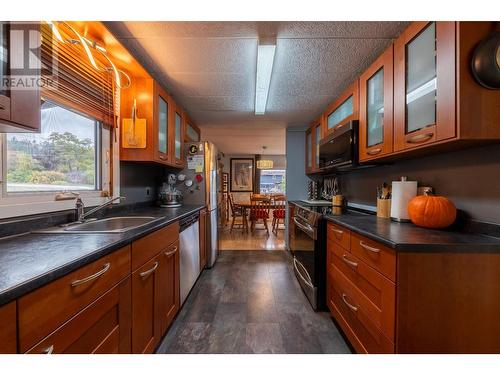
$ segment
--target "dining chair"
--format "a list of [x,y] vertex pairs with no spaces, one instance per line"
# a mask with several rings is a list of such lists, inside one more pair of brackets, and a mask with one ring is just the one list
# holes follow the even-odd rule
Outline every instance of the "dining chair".
[[273,214],[272,229],[273,233],[277,236],[278,235],[279,225],[281,221],[285,226],[286,201],[286,196],[282,195],[276,195],[275,197],[274,195]]
[[[248,223],[246,217],[246,210],[242,207],[234,203],[233,199],[232,194],[228,194],[228,199],[231,211],[232,216],[232,220],[230,230],[231,233],[235,225],[240,226],[244,230],[242,231],[248,232]],[[237,219],[241,219],[240,223],[236,222]]]
[[250,213],[250,223],[251,221],[250,229],[252,233],[255,229],[255,226],[258,221],[262,220],[265,229],[269,236],[268,219],[269,221],[270,207],[271,203],[270,199],[260,198],[251,198]]

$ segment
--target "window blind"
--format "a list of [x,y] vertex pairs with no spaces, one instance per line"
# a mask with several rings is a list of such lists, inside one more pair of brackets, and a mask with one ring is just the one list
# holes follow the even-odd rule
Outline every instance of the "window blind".
[[[101,121],[105,126],[115,126],[116,121],[115,112],[116,103],[115,96],[119,90],[115,86],[112,73],[106,69],[107,65],[103,56],[91,48],[94,58],[101,69],[97,70],[91,64],[82,46],[76,43],[59,41],[53,34],[50,26],[42,23],[42,45],[41,49],[42,63],[42,79],[46,82],[53,80],[54,84],[49,85],[45,84],[42,88],[42,99],[49,100],[72,109]],[[70,31],[60,26],[59,32],[64,40],[73,40],[77,38]]]

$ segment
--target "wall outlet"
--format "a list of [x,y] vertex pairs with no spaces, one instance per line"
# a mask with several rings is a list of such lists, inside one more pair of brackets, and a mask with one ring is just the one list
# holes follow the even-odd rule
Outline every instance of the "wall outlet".
[[151,188],[150,187],[146,187],[146,196],[150,196],[151,190]]

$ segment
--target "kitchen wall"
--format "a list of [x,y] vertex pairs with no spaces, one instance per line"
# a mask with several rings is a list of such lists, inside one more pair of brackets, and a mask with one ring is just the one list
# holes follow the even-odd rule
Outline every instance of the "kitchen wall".
[[500,145],[490,145],[476,148],[445,153],[429,157],[398,161],[391,165],[378,166],[370,169],[351,172],[340,176],[340,184],[342,192],[350,202],[374,205],[376,204],[376,187],[385,181],[390,182],[397,179],[401,176],[408,176],[408,180],[417,180],[420,186],[434,186],[436,194],[446,196],[453,201],[457,208],[464,211],[470,218],[481,221],[500,223]]
[[142,163],[126,162],[120,162],[120,195],[127,197],[125,204],[137,203],[141,202],[154,201],[157,197],[160,185],[166,180],[166,177],[169,172],[168,168],[159,165]]
[[287,129],[286,134],[286,191],[287,199],[292,200],[307,199],[307,193],[308,179],[305,173],[305,138],[304,127],[292,127]]

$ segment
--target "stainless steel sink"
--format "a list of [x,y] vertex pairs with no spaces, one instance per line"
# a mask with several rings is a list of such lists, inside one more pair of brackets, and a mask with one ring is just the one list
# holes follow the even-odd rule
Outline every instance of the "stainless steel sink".
[[113,217],[104,219],[89,221],[82,223],[76,223],[65,226],[36,231],[36,233],[90,233],[88,234],[97,233],[120,233],[141,227],[162,218],[146,216],[129,216],[125,217]]

